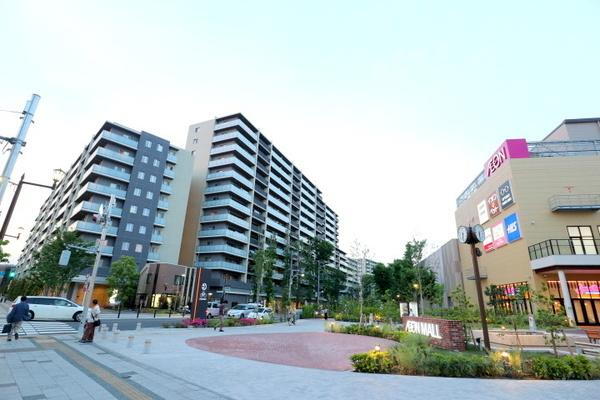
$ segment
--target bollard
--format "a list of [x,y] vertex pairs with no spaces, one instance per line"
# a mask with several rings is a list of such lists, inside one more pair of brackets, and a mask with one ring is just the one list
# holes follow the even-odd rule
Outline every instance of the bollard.
[[118,323],[113,323],[112,328],[113,333],[114,331],[118,331]]
[[133,346],[134,340],[134,336],[128,336],[128,339],[127,348],[132,348]]
[[157,309],[155,309],[154,312],[154,318],[156,318]]
[[151,341],[150,339],[146,339],[144,343],[143,355],[144,354],[149,354],[151,345]]
[[140,317],[139,316],[141,309],[141,304],[138,308],[137,312],[136,319]]
[[117,330],[118,331],[113,330],[113,334],[112,341],[113,343],[117,343],[118,341],[118,336],[120,332]]
[[107,337],[108,326],[104,324],[101,325],[101,331],[100,329],[101,335],[101,337],[104,341]]
[[139,321],[136,325],[136,331],[140,331],[142,326],[142,323],[140,322]]
[[171,318],[172,310],[172,308],[170,308],[169,311],[169,318]]

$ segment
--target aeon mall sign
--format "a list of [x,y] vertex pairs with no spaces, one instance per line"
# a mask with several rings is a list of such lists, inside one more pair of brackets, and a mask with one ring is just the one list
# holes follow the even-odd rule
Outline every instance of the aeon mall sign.
[[409,332],[423,335],[438,339],[442,339],[439,329],[439,325],[434,323],[419,321],[410,320],[406,322],[405,331]]
[[524,139],[507,139],[493,154],[486,163],[484,167],[486,179],[490,177],[504,164],[506,160],[513,158],[529,158],[529,153],[526,140]]

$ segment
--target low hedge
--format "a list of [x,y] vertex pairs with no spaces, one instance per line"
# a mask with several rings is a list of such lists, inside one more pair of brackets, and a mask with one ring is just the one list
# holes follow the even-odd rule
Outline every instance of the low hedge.
[[591,360],[581,355],[571,356],[570,355],[559,357],[545,355],[535,357],[530,360],[530,371],[533,376],[540,379],[565,380],[579,380],[600,379],[600,360]]
[[[183,328],[192,327],[197,328],[204,327],[208,327],[212,328],[220,326],[220,321],[218,318],[208,319],[192,319],[187,318],[179,322],[167,322],[160,324],[164,328]],[[224,318],[223,325],[225,327],[247,326],[269,324],[273,323],[273,320],[266,318],[261,319],[243,318]]]
[[369,373],[390,373],[392,370],[392,361],[389,352],[373,350],[366,353],[363,353],[352,355],[351,358],[355,371]]
[[410,333],[397,329],[390,325],[362,325],[356,324],[348,325],[344,325],[337,323],[332,323],[328,325],[327,330],[334,333],[342,333],[378,337],[400,342],[410,335]]

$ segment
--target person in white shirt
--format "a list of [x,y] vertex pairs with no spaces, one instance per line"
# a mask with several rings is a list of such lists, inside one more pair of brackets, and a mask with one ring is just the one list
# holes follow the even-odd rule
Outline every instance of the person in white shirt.
[[98,304],[98,300],[94,299],[92,302],[93,306],[88,309],[88,314],[85,321],[85,328],[83,336],[80,342],[83,343],[89,343],[93,342],[94,335],[96,326],[100,326],[100,308]]

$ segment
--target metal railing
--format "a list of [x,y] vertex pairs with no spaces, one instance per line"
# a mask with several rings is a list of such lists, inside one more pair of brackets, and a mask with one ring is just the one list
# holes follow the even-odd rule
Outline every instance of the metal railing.
[[549,239],[539,243],[529,246],[529,254],[530,260],[534,260],[555,255],[598,255],[598,250],[600,247],[600,240],[596,239]]

